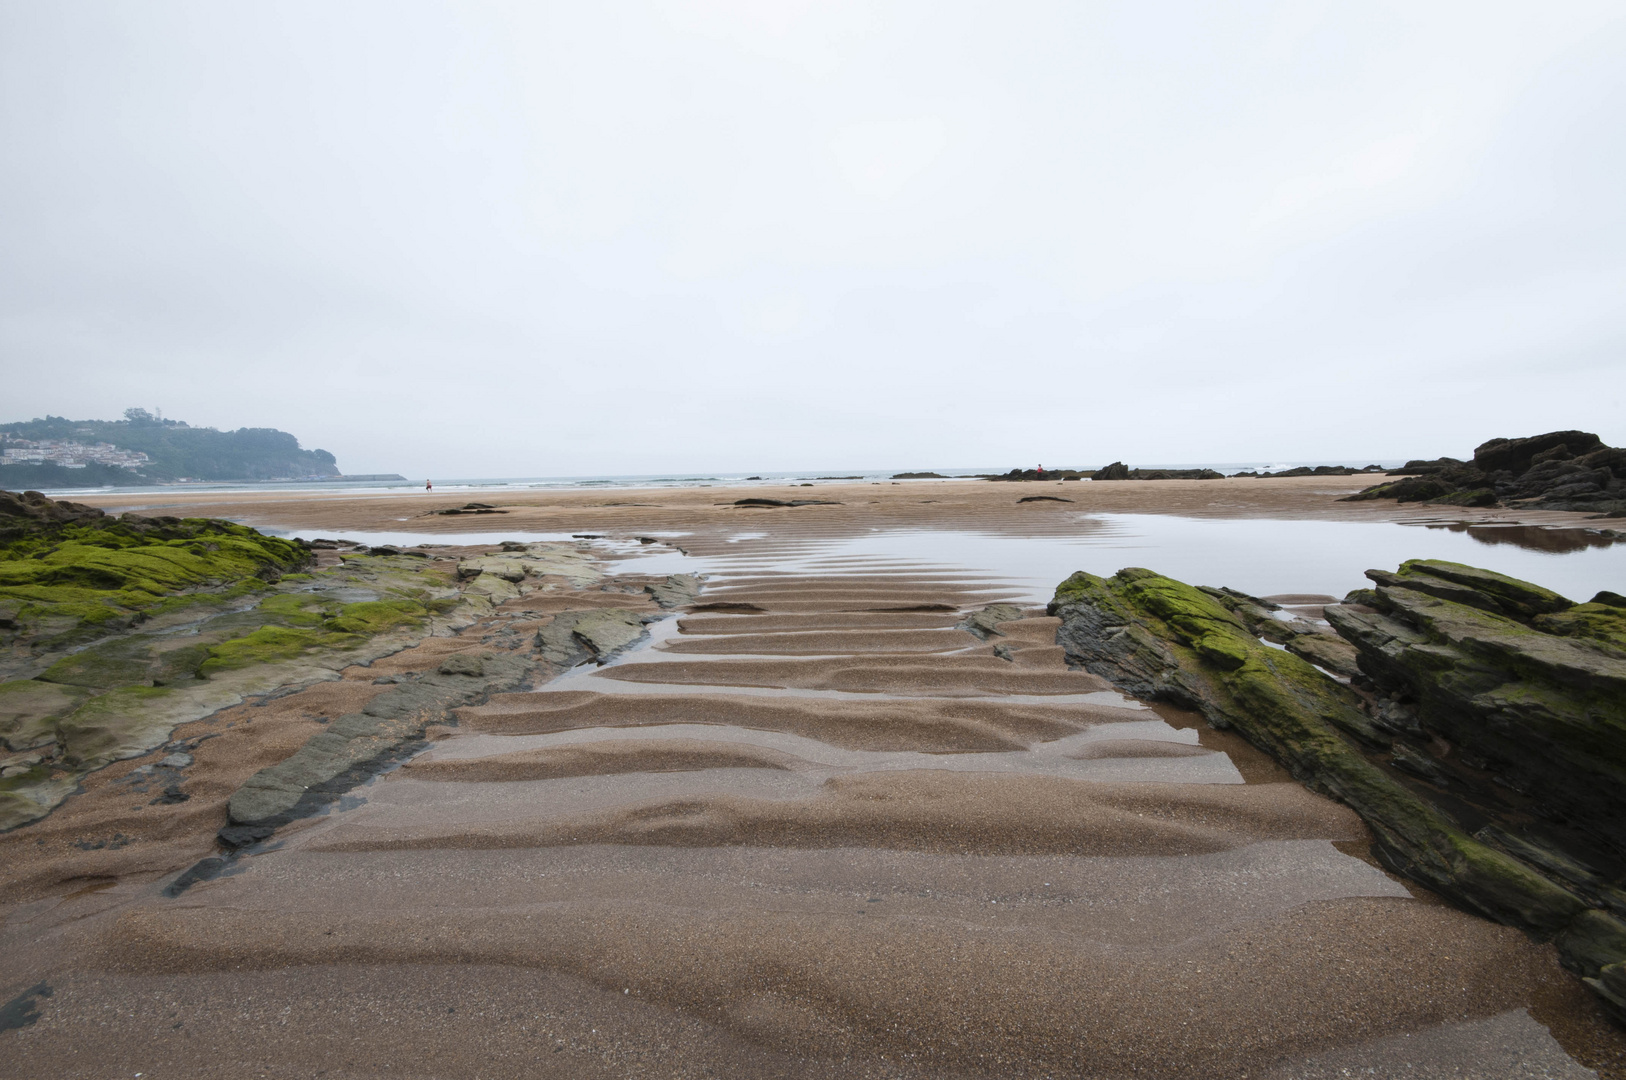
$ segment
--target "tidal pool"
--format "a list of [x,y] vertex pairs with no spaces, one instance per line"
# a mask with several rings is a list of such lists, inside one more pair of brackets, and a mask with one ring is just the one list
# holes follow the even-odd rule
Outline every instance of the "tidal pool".
[[1029,537],[997,533],[922,529],[874,531],[860,536],[830,540],[772,541],[770,550],[754,551],[753,539],[739,538],[738,553],[697,558],[666,550],[620,564],[618,569],[642,573],[712,573],[726,576],[765,572],[821,575],[939,571],[982,573],[1015,587],[1031,602],[1048,601],[1056,585],[1077,569],[1107,576],[1128,565],[1146,567],[1190,583],[1229,587],[1260,596],[1297,593],[1341,596],[1369,583],[1362,574],[1368,567],[1391,570],[1411,558],[1443,559],[1483,567],[1544,586],[1580,602],[1601,590],[1626,591],[1626,545],[1591,529],[1540,530],[1525,526],[1414,525],[1385,522],[1185,518],[1162,515],[1097,514],[1080,518],[1076,535]]

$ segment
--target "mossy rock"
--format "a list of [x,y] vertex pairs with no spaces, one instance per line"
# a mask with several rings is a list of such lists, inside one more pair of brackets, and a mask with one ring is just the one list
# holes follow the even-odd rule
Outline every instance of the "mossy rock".
[[1056,638],[1072,660],[1138,697],[1167,700],[1201,711],[1214,726],[1231,728],[1281,762],[1298,780],[1351,806],[1373,830],[1377,855],[1394,869],[1491,918],[1549,936],[1562,929],[1586,906],[1578,897],[1513,858],[1468,836],[1443,814],[1371,763],[1337,732],[1375,735],[1354,694],[1298,657],[1259,642],[1213,595],[1142,568],[1129,568],[1108,580],[1079,572],[1060,585],[1048,610],[1064,620]]
[[223,672],[257,665],[272,664],[294,660],[318,650],[336,650],[359,645],[363,639],[359,635],[326,632],[322,630],[273,626],[263,626],[247,634],[210,647],[208,658],[198,668],[199,676],[206,678]]
[[1489,594],[1502,603],[1509,613],[1527,617],[1545,613],[1563,611],[1575,606],[1574,602],[1551,590],[1496,572],[1444,560],[1408,560],[1400,566],[1399,575],[1403,578],[1425,576],[1442,579]]
[[112,691],[91,699],[59,723],[64,762],[75,767],[97,766],[146,752],[164,743],[176,722],[165,707],[174,692],[171,688],[136,686]]
[[309,554],[296,542],[264,535],[242,525],[207,519],[116,519],[101,517],[92,520],[42,524],[0,548],[0,603],[16,613],[9,620],[20,634],[37,646],[55,649],[81,644],[130,627],[136,618],[188,603],[183,594],[200,590],[236,596],[251,592],[309,562]]
[[1430,504],[1468,507],[1492,507],[1498,505],[1498,496],[1494,489],[1483,487],[1449,493],[1429,500]]

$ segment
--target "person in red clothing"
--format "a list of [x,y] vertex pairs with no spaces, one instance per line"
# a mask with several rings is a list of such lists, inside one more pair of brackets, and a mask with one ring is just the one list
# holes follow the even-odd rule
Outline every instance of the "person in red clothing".
[[1044,471],[1042,464],[1037,465],[1037,472],[1038,478],[1042,480]]
[[432,481],[426,480],[425,491],[432,491]]

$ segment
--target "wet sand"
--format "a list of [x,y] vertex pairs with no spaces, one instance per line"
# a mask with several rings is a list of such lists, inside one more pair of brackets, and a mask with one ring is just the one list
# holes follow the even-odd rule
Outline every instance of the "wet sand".
[[[523,494],[505,517],[411,517],[432,504],[418,497],[177,496],[174,510],[333,530],[601,532],[625,538],[665,531],[713,571],[695,611],[655,623],[652,643],[603,667],[583,666],[539,687],[457,710],[424,753],[176,898],[161,886],[213,847],[231,789],[379,690],[376,676],[431,669],[449,654],[521,640],[555,611],[610,605],[658,611],[627,582],[522,597],[456,638],[434,639],[323,686],[227,711],[177,734],[199,736],[186,804],[154,805],[132,789],[141,758],[102,771],[50,818],[1,838],[0,994],[46,983],[36,1022],[0,1034],[0,1075],[297,1076],[1159,1077],[1300,1076],[1626,1076],[1626,1042],[1547,946],[1444,905],[1364,859],[1365,828],[1347,808],[1305,790],[1235,737],[1121,697],[1097,677],[1065,668],[1050,620],[997,572],[952,572],[923,558],[849,558],[808,571],[785,569],[827,539],[874,529],[932,526],[1046,536],[1086,508],[1205,514],[1392,520],[1396,507],[1330,502],[1366,477],[1260,481],[1033,484],[820,485],[813,494],[844,505],[744,510],[731,498],[782,494],[766,489]],[[981,637],[958,625],[985,605],[1014,600],[1018,611]],[[1041,489],[1078,502],[1016,504]]]
[[[735,489],[722,486],[662,489],[568,490],[495,489],[464,493],[411,491],[357,496],[342,492],[215,492],[178,489],[155,494],[91,493],[74,498],[105,509],[196,516],[223,516],[255,526],[452,533],[508,531],[628,533],[717,527],[773,530],[781,542],[794,542],[839,529],[944,527],[988,529],[1039,536],[1067,527],[1077,513],[1150,513],[1191,517],[1350,520],[1461,520],[1575,524],[1581,515],[1496,509],[1460,511],[1412,504],[1336,502],[1338,498],[1372,485],[1372,476],[1229,479],[1214,481],[1160,481],[1007,483],[968,480],[757,485]],[[732,505],[739,498],[834,500],[838,506],[758,507]],[[506,513],[445,517],[435,513],[474,500],[489,503]],[[1018,502],[1033,495],[1052,495],[1070,502]],[[785,518],[794,518],[794,530],[780,532]]]

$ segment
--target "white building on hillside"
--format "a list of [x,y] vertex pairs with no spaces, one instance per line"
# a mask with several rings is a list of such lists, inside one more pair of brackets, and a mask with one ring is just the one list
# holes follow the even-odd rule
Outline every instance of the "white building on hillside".
[[9,439],[0,454],[0,465],[42,464],[49,463],[69,468],[83,468],[90,464],[110,465],[135,470],[147,464],[150,459],[146,453],[122,449],[107,443],[88,444],[65,440],[31,440]]

